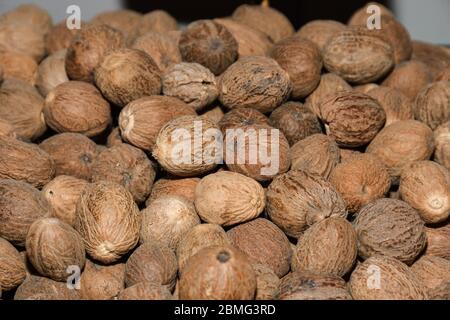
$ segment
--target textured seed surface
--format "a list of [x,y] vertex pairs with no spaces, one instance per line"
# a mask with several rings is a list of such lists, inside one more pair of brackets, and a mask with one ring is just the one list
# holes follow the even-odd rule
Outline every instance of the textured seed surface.
[[80,300],[80,295],[78,290],[74,290],[67,288],[67,282],[59,282],[43,277],[32,275],[30,275],[18,288],[14,296],[14,300]]
[[144,282],[140,282],[121,291],[117,298],[119,300],[172,300],[174,299],[171,293],[167,287],[148,281]]
[[428,125],[433,130],[443,123],[450,121],[450,81],[437,81],[423,88],[418,94],[415,103],[414,110],[415,118],[420,121]]
[[20,285],[24,281],[26,277],[26,271],[24,261],[15,247],[5,239],[0,238],[0,290],[4,291],[8,291],[13,289]]
[[346,26],[340,22],[332,20],[313,20],[303,25],[294,36],[305,38],[315,43],[321,51],[322,51],[325,46],[330,39],[335,35],[340,32],[346,29]]
[[256,279],[257,283],[256,290],[255,300],[279,300],[279,290],[280,280],[278,276],[268,267],[264,265],[260,264],[252,264],[253,269],[256,275]]
[[115,264],[110,266],[105,266],[94,263],[87,259],[85,267],[80,279],[80,292],[82,299],[95,300],[110,300],[117,297],[124,289],[125,283],[124,284],[125,272],[125,265],[122,263]]
[[[429,256],[423,256],[411,266],[411,270],[416,276],[426,289],[427,292],[430,299],[440,298],[441,288],[449,288],[450,282],[450,261],[439,257]],[[450,298],[450,293],[448,290],[446,294],[447,300],[449,296]]]
[[434,156],[434,160],[445,167],[450,170],[450,122],[446,122],[438,127],[434,132],[435,151]]

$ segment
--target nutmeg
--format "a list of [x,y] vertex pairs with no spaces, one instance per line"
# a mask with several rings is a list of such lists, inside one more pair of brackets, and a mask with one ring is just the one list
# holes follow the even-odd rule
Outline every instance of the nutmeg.
[[3,72],[3,79],[9,79],[11,78],[21,80],[33,86],[36,84],[37,70],[38,66],[35,60],[31,57],[27,55],[21,53],[5,51],[0,53],[0,66]]
[[148,281],[142,282],[136,284],[121,291],[117,299],[120,300],[172,300],[174,299],[170,291],[164,286]]
[[5,136],[13,138],[17,138],[17,134],[15,133],[13,125],[9,122],[5,120],[1,119],[0,120],[0,136]]
[[80,295],[78,290],[69,289],[66,282],[58,282],[45,277],[31,275],[18,287],[14,296],[14,300],[80,300]]
[[436,81],[450,81],[450,66],[448,66],[437,76]]
[[420,121],[428,125],[433,130],[443,123],[450,121],[450,111],[448,106],[450,105],[450,81],[437,81],[425,86],[417,95],[414,107],[415,118]]
[[196,115],[195,111],[190,107],[180,100],[172,97],[158,96],[151,96],[138,99],[128,104],[121,112],[119,116],[119,125],[122,137],[125,141],[137,147],[150,152],[153,148],[158,134],[161,128],[169,121],[177,117],[188,115]]
[[266,193],[267,201],[267,213],[271,220],[289,236],[294,237],[299,237],[303,231],[312,225],[328,217],[346,217],[345,203],[339,194],[330,183],[318,176],[298,170],[292,170],[276,177],[269,186]]
[[427,223],[436,223],[444,221],[450,216],[450,174],[448,170],[442,166],[432,161],[419,161],[412,163],[403,169],[400,179],[400,185],[399,189],[402,199],[408,203],[419,212],[422,219]]
[[125,284],[124,280],[125,276],[125,264],[121,263],[109,266],[98,265],[86,259],[86,264],[83,272],[80,278],[80,294],[82,299],[95,300],[110,300],[119,296],[119,295],[124,289]]
[[178,25],[176,19],[167,12],[163,10],[153,10],[141,16],[130,37],[135,39],[150,32],[165,33],[178,30]]
[[107,138],[106,147],[108,147],[109,148],[120,144],[123,143],[122,136],[121,138],[120,128],[118,127],[114,127],[110,132]]
[[146,202],[147,206],[154,200],[162,196],[167,195],[181,196],[193,202],[195,198],[195,190],[196,186],[200,180],[200,178],[161,178],[156,181],[153,185],[150,195]]
[[252,267],[256,275],[256,283],[257,281],[255,300],[279,300],[279,290],[280,280],[278,276],[273,272],[271,268],[261,264],[252,264]]
[[436,146],[434,156],[434,160],[445,167],[450,170],[450,122],[446,122],[438,127],[434,132],[434,142]]
[[67,175],[82,179],[89,180],[92,176],[92,166],[98,154],[97,146],[94,142],[82,134],[76,133],[62,133],[51,136],[40,143],[39,147],[49,154],[55,165],[56,176],[61,175]]
[[68,132],[81,133],[89,137],[95,136],[103,132],[111,123],[111,116],[110,105],[102,96],[99,90],[89,83],[78,81],[70,81],[61,84],[54,88],[47,96],[45,100],[44,114],[47,125],[57,132]]
[[98,14],[91,19],[90,23],[93,25],[106,25],[123,33],[125,39],[129,39],[132,34],[142,18],[142,14],[132,10],[124,9],[120,9],[118,10],[106,11]]
[[84,242],[87,253],[94,259],[106,264],[111,264],[135,247],[139,239],[139,232],[141,221],[139,210],[130,193],[121,185],[110,182],[103,181],[88,185],[83,191],[77,205],[76,212],[77,216],[75,227],[82,237]]
[[[219,83],[219,98],[222,104],[230,109],[241,108],[254,108],[263,113],[267,113],[272,111],[288,99],[290,95],[292,87],[288,73],[282,69],[278,63],[273,59],[267,57],[257,56],[251,56],[240,59],[228,68],[224,73]],[[270,82],[270,86],[266,85]]]
[[294,36],[307,39],[311,41],[316,44],[320,51],[322,51],[326,44],[333,36],[342,31],[346,29],[346,26],[340,22],[332,20],[312,20],[301,27]]
[[14,289],[18,286],[25,280],[26,276],[26,271],[25,264],[17,249],[10,243],[6,240],[0,237],[0,251],[1,255],[0,260],[0,291],[8,291]]
[[198,214],[204,222],[219,224],[222,226],[229,226],[233,225],[254,219],[261,214],[265,206],[265,199],[264,190],[260,184],[255,180],[238,173],[225,171],[221,171],[216,173],[205,176],[197,185],[195,193],[195,204]]
[[[68,48],[73,38],[78,32],[80,29],[75,28],[70,30],[67,26],[67,22],[68,21],[64,20],[59,23],[53,26],[45,36],[45,47],[48,54],[51,55],[58,51],[63,50]],[[82,21],[80,28],[86,28],[86,23]]]
[[353,149],[348,149],[340,148],[340,154],[341,156],[340,163],[344,163],[355,160],[356,159],[362,154],[361,152]]
[[225,114],[219,122],[220,128],[225,135],[228,128],[229,129],[233,129],[237,127],[248,125],[263,125],[270,126],[271,124],[269,119],[263,114],[257,110],[250,108],[239,108],[231,110]]
[[[419,280],[422,285],[424,286],[429,298],[431,299],[440,298],[440,296],[435,296],[439,293],[440,289],[445,287],[449,288],[450,282],[450,261],[439,257],[429,256],[423,256],[411,266],[411,270]],[[450,292],[446,292],[447,300],[450,296]]]
[[441,257],[445,259],[450,260],[450,248],[448,244],[450,240],[450,224],[447,223],[446,225],[439,227],[429,228],[425,228],[427,239],[427,246],[424,253],[426,255],[436,256]]
[[240,251],[230,246],[215,246],[203,249],[189,259],[183,272],[180,278],[179,295],[180,299],[206,300],[248,300],[254,298],[256,289],[256,276],[251,264],[245,255]]
[[62,49],[64,50],[54,52],[53,54],[49,56],[41,62],[37,70],[36,86],[41,94],[45,96],[52,90],[57,86],[62,83],[69,81],[65,69],[65,60],[66,50]]
[[415,259],[423,250],[426,244],[426,238],[424,224],[417,211],[405,202],[398,200],[385,198],[376,200],[363,207],[358,213],[354,221],[354,225],[358,238],[358,253],[364,259],[381,254],[387,256],[395,258],[407,264],[411,264]]
[[203,111],[200,116],[201,118],[205,118],[208,119],[217,124],[219,124],[220,120],[223,118],[224,114],[224,113],[221,107],[219,106],[214,106],[216,107],[211,107]]
[[359,85],[353,87],[354,90],[363,93],[367,94],[373,89],[375,89],[381,86],[377,85],[379,84],[373,83],[369,83],[365,84]]
[[435,79],[444,68],[450,66],[450,54],[441,47],[430,43],[418,41],[412,41],[413,51],[412,60],[420,61],[426,65],[431,73],[432,79]]
[[18,22],[22,22],[24,21],[31,26],[36,29],[43,34],[47,34],[52,26],[53,23],[50,14],[44,9],[37,5],[31,4],[22,4],[11,10],[5,13],[2,17],[2,21]]

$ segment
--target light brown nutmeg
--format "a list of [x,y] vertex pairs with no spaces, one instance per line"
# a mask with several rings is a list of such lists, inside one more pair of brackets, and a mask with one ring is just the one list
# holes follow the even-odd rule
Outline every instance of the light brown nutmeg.
[[271,124],[269,118],[256,109],[248,108],[240,108],[231,110],[225,114],[219,122],[220,128],[223,134],[226,134],[227,129],[235,129],[233,128],[249,125],[263,125],[270,126]]
[[162,196],[167,195],[181,196],[193,202],[195,198],[195,189],[201,178],[162,178],[157,180],[153,185],[150,196],[146,201],[147,206],[154,200]]
[[348,149],[340,148],[340,152],[341,156],[340,163],[345,163],[351,161],[358,158],[362,153],[359,151],[351,149]]
[[280,291],[279,288],[281,282],[278,276],[274,273],[272,269],[262,264],[252,264],[252,267],[256,275],[256,283],[257,281],[255,300],[278,300]]
[[28,24],[39,31],[40,33],[45,34],[49,31],[53,24],[52,19],[49,13],[44,9],[36,5],[32,4],[22,4],[11,10],[2,15],[1,20],[11,22],[18,22],[20,23],[26,21],[27,25]]
[[382,129],[372,141],[367,148],[366,152],[378,156],[386,166],[392,178],[394,183],[400,175],[403,168],[409,163],[415,161],[426,160],[430,158],[433,153],[434,149],[433,132],[429,127],[419,121],[411,120],[398,121]]
[[352,273],[348,286],[351,294],[355,300],[424,300],[428,298],[424,287],[416,276],[408,266],[394,258],[386,256],[375,256],[366,260],[362,263],[358,265]]
[[321,71],[323,64],[320,50],[315,43],[307,39],[295,36],[291,36],[276,43],[270,51],[270,57],[277,61],[280,66],[288,73],[292,84],[292,91],[291,95],[293,99],[298,99],[307,97],[319,84],[321,76]]
[[47,125],[57,132],[67,132],[80,133],[90,137],[96,136],[106,130],[112,120],[110,106],[108,102],[103,98],[99,90],[89,83],[78,81],[68,81],[57,86],[48,94],[45,100],[44,114]]
[[343,198],[347,206],[347,210],[351,213],[357,212],[363,206],[374,200],[384,197],[390,189],[391,183],[391,178],[387,169],[381,161],[376,156],[369,154],[362,154],[343,163],[338,164],[333,170],[330,177],[330,181]]
[[14,296],[14,300],[80,300],[80,295],[78,290],[69,289],[66,282],[58,282],[45,277],[31,275],[18,287]]
[[211,106],[205,110],[204,109],[200,115],[201,118],[205,118],[208,119],[217,124],[219,124],[220,121],[223,117],[225,113],[224,112],[220,106]]
[[311,272],[292,272],[281,279],[280,290],[280,299],[283,300],[353,300],[349,292],[345,281],[340,277],[333,275],[316,274]]
[[222,25],[217,23],[212,20],[199,20],[190,24],[182,33],[179,40],[179,49],[184,62],[196,62],[210,69],[215,75],[219,75],[225,71],[238,57],[238,44],[236,40],[228,29]]
[[438,127],[434,132],[434,141],[436,146],[434,156],[434,160],[445,167],[450,171],[450,122],[446,122]]
[[256,263],[260,263],[270,268],[278,277],[282,277],[289,272],[292,253],[289,241],[287,237],[277,226],[267,219],[261,218],[256,219],[234,227],[226,233],[234,246],[246,254],[250,260]]
[[334,36],[338,33],[346,29],[346,26],[340,22],[332,20],[313,20],[303,25],[297,32],[295,36],[307,39],[311,41],[317,45],[320,51],[322,51],[328,41]]
[[[48,54],[51,55],[58,51],[63,50],[68,48],[73,38],[78,32],[81,29],[74,28],[70,30],[67,26],[67,22],[68,21],[64,20],[59,23],[53,26],[45,36],[45,47]],[[85,28],[87,23],[81,22],[80,28]]]
[[425,222],[430,224],[442,222],[448,219],[450,215],[450,174],[448,170],[442,166],[432,161],[420,161],[412,163],[403,169],[400,179],[400,185],[399,189],[402,199],[408,203],[419,212],[420,216]]
[[55,176],[55,165],[50,156],[36,145],[34,144],[23,142],[14,138],[4,136],[0,136],[0,179],[12,179],[26,182],[37,188],[40,188],[50,181]]
[[193,227],[184,234],[179,242],[176,250],[179,272],[181,275],[189,258],[193,256],[202,249],[213,246],[224,246],[230,244],[230,240],[227,234],[222,227],[216,224],[202,223],[204,224],[199,224]]
[[39,273],[56,281],[65,281],[69,278],[67,271],[69,267],[78,267],[80,271],[84,268],[85,260],[85,250],[81,236],[69,225],[55,218],[43,218],[35,221],[30,227],[26,239],[26,246],[27,256],[33,266]]
[[0,66],[3,71],[3,79],[9,79],[11,78],[21,80],[33,86],[36,84],[36,81],[38,65],[35,60],[31,57],[27,55],[21,53],[5,51],[0,53]]
[[165,33],[178,30],[178,24],[175,18],[167,12],[163,10],[153,10],[141,16],[130,37],[135,39],[150,32]]
[[329,217],[346,217],[345,203],[339,194],[332,185],[321,177],[299,170],[292,170],[284,174],[277,176],[268,187],[266,192],[267,202],[267,206],[266,211],[271,220],[289,236],[297,238],[309,227],[316,223]]
[[180,277],[179,292],[180,299],[185,300],[247,300],[254,299],[256,291],[257,282],[255,273],[250,262],[242,252],[230,246],[215,246],[213,247],[205,248],[201,250],[189,259],[183,272]]
[[82,29],[74,36],[67,50],[65,67],[67,74],[71,80],[76,80],[90,82],[94,82],[94,71],[102,59],[108,52],[121,48],[125,46],[125,41],[123,33],[106,25],[101,24],[99,25],[92,25]]
[[450,66],[448,66],[437,76],[436,81],[450,81]]
[[[411,270],[416,276],[424,287],[428,294],[429,299],[438,299],[443,298],[438,295],[440,292],[440,288],[449,288],[450,282],[450,261],[439,257],[425,255],[423,256],[411,266]],[[450,291],[447,291],[446,295],[446,299],[450,298]]]
[[412,41],[413,51],[412,60],[420,61],[426,65],[431,73],[432,79],[434,79],[438,76],[441,71],[450,65],[450,54],[441,47],[433,44],[419,41]]
[[140,22],[143,15],[140,13],[132,10],[124,9],[120,9],[118,10],[106,11],[98,14],[91,19],[90,23],[93,25],[106,25],[123,33],[125,39],[129,39],[132,35],[135,29]]
[[5,292],[14,289],[18,286],[25,280],[26,276],[26,271],[25,264],[18,250],[10,243],[6,240],[0,237],[0,291]]
[[76,133],[62,133],[51,136],[40,143],[39,147],[46,152],[47,152],[55,164],[55,171],[56,176],[63,175],[69,175],[81,179],[90,180],[92,176],[92,167],[95,160],[98,155],[97,144],[82,134]]
[[141,203],[145,201],[150,194],[156,174],[152,163],[143,151],[128,144],[123,143],[106,149],[99,153],[92,165],[92,174],[91,181],[95,182],[103,180],[120,184],[126,188],[133,196],[134,201]]
[[274,110],[270,116],[270,121],[272,125],[282,131],[291,146],[311,135],[321,133],[322,129],[319,121],[315,114],[306,106],[298,102],[291,101],[284,104]]
[[70,176],[60,175],[45,185],[42,190],[43,195],[47,200],[51,208],[51,212],[52,216],[57,218],[73,227],[75,225],[76,217],[76,206],[82,192],[88,184],[87,180],[80,179]]
[[268,57],[258,56],[251,56],[240,59],[228,68],[223,74],[219,83],[219,98],[222,104],[229,109],[246,108],[253,108],[263,113],[269,113],[288,99],[291,93],[292,86],[291,81],[287,72],[283,70],[275,60]]
[[125,141],[141,149],[148,151],[152,150],[159,132],[164,125],[171,120],[181,116],[192,115],[196,115],[194,109],[178,99],[172,97],[158,96],[150,96],[135,100],[123,108],[119,116],[119,125],[122,137]]
[[4,136],[14,138],[18,137],[13,126],[10,122],[7,121],[0,118],[0,136]]
[[235,21],[231,18],[218,18],[213,21],[222,25],[227,28],[236,40],[238,44],[238,50],[239,58],[257,55],[262,56],[266,55],[269,51],[273,44],[269,37],[264,33],[256,29],[250,27],[242,23]]
[[76,212],[77,216],[75,227],[82,237],[84,242],[87,253],[94,259],[106,264],[110,264],[118,260],[124,255],[134,248],[138,242],[141,219],[138,208],[131,194],[121,185],[110,182],[103,181],[90,184],[84,189],[78,202]]
[[386,113],[380,105],[377,100],[365,94],[352,91],[342,91],[330,96],[324,100],[320,107],[320,117],[324,123],[327,134],[335,139],[338,145],[342,147],[356,147],[363,146],[369,143],[385,125],[386,117]]
[[277,10],[268,6],[260,5],[250,5],[244,4],[235,9],[232,15],[232,19],[264,33],[274,42],[277,42],[292,35],[295,31],[293,26],[287,17]]
[[265,206],[265,197],[264,190],[260,184],[253,179],[238,173],[226,171],[221,171],[216,173],[207,175],[197,185],[195,193],[195,204],[198,214],[201,218],[205,222],[218,224],[222,226],[229,226],[251,220],[259,216],[262,212]]
[[425,228],[427,239],[427,246],[424,253],[426,255],[437,256],[445,259],[450,260],[450,246],[447,244],[450,243],[450,225],[448,223],[444,226],[432,228]]
[[129,287],[141,282],[152,282],[167,287],[171,292],[175,286],[177,275],[177,262],[174,252],[166,246],[158,242],[149,241],[136,249],[126,262],[125,279],[126,286]]
[[408,204],[400,200],[390,199],[385,198],[376,200],[363,207],[358,213],[353,223],[358,237],[358,250],[359,256],[365,259],[378,255],[383,255],[395,258],[407,264],[412,264],[416,257],[422,252],[426,245],[426,237],[424,223],[421,219],[417,211]]
[[200,219],[197,214],[193,202],[183,197],[172,195],[163,195],[150,202],[146,208],[141,211],[142,223],[140,233],[140,242],[144,243],[155,240],[167,246],[172,250],[176,250],[183,236],[196,225],[200,224]]
[[151,57],[141,50],[131,49],[121,49],[112,51],[104,56],[99,64],[95,69],[94,74],[95,83],[105,97],[112,103],[122,108],[129,103],[144,96],[153,95],[158,95],[161,91],[162,86],[161,81],[161,74],[159,69]]
[[299,141],[292,146],[290,150],[291,160],[291,170],[300,170],[321,176],[325,179],[327,179],[334,168],[340,161],[340,151],[334,139],[323,134],[314,134]]
[[123,143],[122,136],[121,138],[120,128],[118,127],[116,127],[112,129],[107,138],[106,147],[108,147],[109,148]]
[[375,89],[381,86],[377,85],[379,84],[373,83],[366,83],[368,84],[357,85],[353,87],[354,90],[358,92],[365,93],[363,94],[367,94],[373,89]]
[[173,300],[174,298],[167,287],[151,282],[147,281],[145,282],[141,282],[136,284],[121,291],[116,300]]
[[363,84],[377,81],[388,73],[394,66],[394,52],[390,43],[372,32],[361,27],[349,28],[335,35],[326,45],[323,50],[323,59],[325,68],[329,71],[335,73],[351,83],[358,84]]
[[171,174],[182,177],[198,176],[212,170],[221,162],[222,156],[222,137],[217,135],[220,131],[218,125],[209,120],[200,118],[197,116],[183,116],[172,120],[166,123],[159,132],[152,152],[153,156],[164,169]]
[[450,81],[437,81],[425,86],[417,95],[414,107],[414,114],[416,119],[428,125],[433,130],[443,123],[450,121]]
[[57,86],[62,83],[69,81],[68,77],[65,70],[65,60],[66,50],[62,49],[64,50],[57,51],[50,55],[41,62],[37,70],[36,86],[41,94],[45,97],[51,91]]
[[86,260],[86,264],[83,272],[80,278],[80,294],[82,299],[93,300],[110,300],[118,297],[120,293],[124,290],[125,284],[125,264],[119,263],[114,265],[106,266],[100,265],[90,261],[91,260]]

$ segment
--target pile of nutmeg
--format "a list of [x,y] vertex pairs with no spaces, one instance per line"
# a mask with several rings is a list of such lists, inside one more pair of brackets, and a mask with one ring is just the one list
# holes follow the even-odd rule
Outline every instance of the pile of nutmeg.
[[239,6],[230,17],[196,21],[181,29],[169,13],[158,10],[143,14],[128,10],[108,11],[82,23],[79,29],[68,29],[66,20],[54,25],[47,11],[33,5],[22,5],[0,17],[0,294],[5,299],[450,299],[450,49],[413,40],[390,10],[376,3],[355,12],[347,24],[328,20],[313,20],[295,31],[290,21],[280,12],[265,4]]

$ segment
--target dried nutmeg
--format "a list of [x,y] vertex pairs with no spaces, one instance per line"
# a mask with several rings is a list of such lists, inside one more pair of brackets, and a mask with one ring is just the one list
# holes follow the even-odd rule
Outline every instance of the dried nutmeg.
[[24,262],[18,250],[10,243],[6,240],[0,237],[0,291],[5,292],[14,289],[18,286],[25,280],[26,276],[26,270]]
[[423,88],[417,95],[414,107],[415,118],[420,121],[428,125],[433,130],[443,123],[450,121],[450,81],[437,81]]
[[119,300],[170,300],[174,299],[171,293],[167,287],[148,281],[142,282],[136,284],[121,291],[117,298]]
[[84,241],[87,253],[96,260],[106,264],[111,264],[135,247],[138,242],[141,219],[138,208],[131,195],[123,186],[110,182],[104,181],[90,184],[83,190],[77,205],[77,217],[75,225],[76,230],[80,233]]
[[176,19],[167,12],[163,10],[153,10],[141,16],[139,20],[132,33],[132,37],[136,38],[150,32],[165,33],[178,30],[178,25]]
[[150,195],[146,202],[147,206],[154,200],[162,196],[167,195],[181,196],[193,202],[195,198],[195,189],[197,185],[201,178],[182,178],[178,179],[172,178],[161,178],[156,181],[153,185]]
[[346,217],[345,203],[339,194],[330,183],[318,176],[298,170],[292,170],[287,173],[277,176],[269,186],[266,193],[267,201],[267,212],[271,220],[278,226],[288,235],[292,237],[299,237],[306,228],[328,217]]
[[321,51],[322,51],[328,41],[334,36],[338,33],[346,29],[346,26],[340,22],[332,20],[313,20],[303,25],[297,32],[295,36],[304,38],[309,40],[315,43]]
[[340,160],[340,151],[334,139],[323,134],[314,134],[299,141],[292,146],[290,150],[291,160],[291,170],[301,170],[313,174],[320,175],[327,180],[331,172]]
[[[45,40],[45,47],[48,54],[51,55],[58,51],[63,50],[68,48],[73,38],[78,32],[80,29],[75,28],[70,30],[67,26],[67,21],[65,20],[57,24],[52,27],[46,35]],[[85,28],[86,26],[85,22],[81,22],[80,28]]]
[[134,199],[137,203],[141,203],[145,201],[150,193],[156,174],[151,162],[143,151],[128,144],[123,143],[116,146],[110,147],[99,153],[92,165],[92,174],[91,181],[95,182],[104,180],[117,183],[122,185],[132,194]]
[[203,111],[201,115],[199,116],[202,118],[208,119],[217,124],[219,124],[220,120],[223,118],[224,114],[224,113],[221,107],[219,106],[214,106],[216,107],[211,107]]
[[233,129],[237,127],[248,125],[263,125],[270,126],[271,124],[269,119],[263,114],[257,110],[250,108],[240,108],[238,109],[234,109],[226,113],[219,122],[220,128],[225,135],[228,128],[229,129]]
[[[349,289],[352,295],[355,300],[422,300],[427,299],[425,289],[411,269],[406,265],[394,258],[386,256],[374,256],[359,264],[352,273],[349,283]],[[377,279],[373,276],[377,273]]]
[[437,75],[436,81],[450,81],[450,66],[449,66],[443,70],[442,71],[438,76]]
[[110,300],[116,298],[124,290],[125,282],[124,280],[125,276],[125,264],[121,263],[109,266],[99,265],[87,260],[84,270],[80,278],[80,294],[82,299],[95,300]]
[[75,225],[76,217],[76,206],[83,190],[88,184],[87,180],[80,179],[70,176],[60,175],[45,185],[42,190],[43,195],[47,200],[51,208],[52,217],[53,216],[73,227]]
[[400,179],[400,185],[399,189],[402,199],[408,203],[418,211],[423,220],[427,223],[436,223],[444,221],[450,216],[450,174],[448,170],[442,166],[432,161],[419,161],[413,163],[403,169]]
[[69,267],[75,266],[82,270],[85,263],[85,250],[81,236],[69,225],[55,218],[43,218],[35,221],[30,227],[26,239],[26,246],[27,256],[33,266],[40,274],[57,281],[66,281],[68,277],[67,271]]
[[118,10],[106,11],[98,14],[89,22],[94,25],[106,25],[123,33],[125,39],[129,39],[132,35],[135,29],[140,22],[141,17],[142,19],[142,14],[132,10],[124,9],[120,9]]
[[358,213],[354,222],[354,226],[358,237],[358,254],[364,259],[377,255],[383,255],[395,258],[407,264],[411,264],[415,259],[423,250],[426,244],[426,238],[424,224],[417,211],[405,202],[398,200],[385,198],[376,200],[363,207]]
[[274,224],[268,220],[263,218],[257,218],[257,219],[235,226],[226,233],[234,246],[246,254],[250,260],[256,263],[260,263],[272,269],[278,277],[282,277],[289,272],[292,253],[289,241],[285,234]]
[[313,134],[321,133],[321,126],[318,119],[310,109],[301,103],[291,101],[293,102],[288,102],[277,108],[270,114],[270,121],[272,125],[282,131],[291,146],[297,142]]
[[347,210],[351,213],[357,212],[362,207],[373,200],[381,198],[388,192],[391,185],[391,179],[389,173],[384,165],[376,156],[369,154],[362,154],[342,163],[338,164],[333,170],[330,177],[330,181],[343,198],[347,206]]
[[445,167],[450,170],[450,121],[439,126],[434,132],[434,140],[436,148],[434,155],[434,160]]
[[49,154],[55,165],[56,176],[61,175],[67,175],[82,179],[89,180],[92,176],[92,166],[98,154],[97,145],[91,140],[82,134],[76,133],[60,133],[52,136],[40,143],[39,147]]
[[118,106],[123,107],[130,102],[148,95],[156,95],[160,93],[161,89],[161,75],[159,69],[151,57],[142,51],[134,49],[119,49],[111,52],[105,55],[99,64],[95,69],[94,74],[95,83],[102,93],[109,101]]
[[17,136],[17,134],[15,132],[15,130],[12,124],[9,122],[0,118],[0,136],[4,136],[14,138],[18,137]]
[[224,72],[219,83],[219,98],[222,104],[230,109],[243,108],[253,108],[264,113],[271,112],[289,98],[292,89],[290,79],[288,73],[282,69],[278,63],[273,59],[261,56],[251,56],[249,57],[241,58]]
[[436,228],[426,228],[427,244],[424,254],[428,255],[441,257],[445,259],[450,260],[450,246],[448,246],[450,239],[450,224]]
[[196,114],[194,110],[186,104],[180,100],[172,97],[158,96],[151,96],[135,100],[123,108],[119,116],[119,125],[122,137],[125,141],[143,150],[150,151],[153,149],[157,136],[161,128],[169,121],[177,117]]
[[271,268],[261,264],[252,264],[253,269],[256,275],[256,283],[257,281],[256,289],[255,300],[279,300],[279,292],[280,280],[278,276],[273,272]]
[[238,173],[225,171],[221,171],[216,173],[207,175],[197,185],[195,193],[195,205],[198,213],[202,220],[210,223],[214,223],[223,226],[229,226],[233,225],[254,219],[261,214],[265,206],[265,197],[264,190],[260,184],[253,179]]
[[292,84],[292,92],[291,94],[293,99],[299,99],[307,96],[316,88],[320,81],[322,65],[322,59],[320,51],[316,44],[309,40],[300,37],[292,36],[276,43],[272,48],[270,52],[270,56],[277,61],[280,66],[288,73]]
[[434,79],[438,76],[441,71],[450,65],[450,54],[441,47],[430,43],[423,42],[417,41],[413,41],[413,51],[412,60],[416,60],[421,62],[425,64],[428,68],[431,73],[432,79]]
[[36,5],[32,4],[24,4],[17,6],[14,10],[9,11],[2,15],[2,20],[8,22],[21,22],[26,21],[27,24],[36,29],[43,34],[47,34],[51,27],[53,22],[51,17],[49,13],[44,9]]
[[121,138],[120,128],[118,127],[114,127],[110,132],[107,138],[106,144],[106,148],[107,146],[109,148],[120,144],[123,143],[122,136]]
[[[411,266],[411,270],[419,280],[421,284],[425,287],[429,299],[433,299],[442,298],[436,294],[440,294],[441,288],[449,288],[450,282],[450,261],[439,257],[429,256],[423,256]],[[448,290],[446,294],[447,299],[450,298],[450,293]]]
[[183,197],[172,195],[166,195],[157,198],[149,203],[148,207],[141,211],[142,223],[140,233],[140,243],[146,243],[155,240],[167,246],[172,250],[176,250],[183,236],[191,229],[200,223],[200,219],[197,214],[193,203],[189,200]]
[[45,96],[52,90],[57,86],[62,83],[69,81],[68,77],[65,70],[65,60],[66,50],[62,50],[60,51],[56,51],[41,62],[37,70],[36,86],[41,94]]
[[339,146],[348,147],[356,147],[368,144],[384,126],[386,119],[386,113],[377,101],[373,98],[365,94],[353,91],[342,91],[330,96],[324,100],[320,107],[320,118],[323,120],[327,134],[334,138]]
[[55,166],[53,161],[47,153],[34,144],[23,142],[14,138],[4,136],[0,136],[0,179],[12,179],[27,182],[35,187],[40,188],[51,180],[55,174]]
[[66,59],[66,72],[70,79],[89,82],[94,82],[94,71],[100,62],[104,55],[113,50],[121,48],[125,45],[125,40],[122,32],[105,25],[99,24],[101,25],[92,25],[82,29],[74,36],[67,50]]
[[16,79],[21,80],[33,86],[36,84],[36,79],[38,66],[35,60],[31,57],[27,55],[15,52],[3,51],[5,52],[0,52],[0,66],[3,71],[3,79]]
[[66,282],[58,282],[45,277],[31,275],[18,287],[14,296],[14,300],[80,300],[80,295],[78,290],[70,289]]
[[204,300],[248,300],[254,298],[256,290],[256,276],[251,264],[245,255],[240,251],[230,246],[215,246],[203,249],[189,259],[183,272],[180,278],[179,295],[180,299]]
[[111,124],[111,112],[109,103],[103,98],[99,90],[89,83],[78,81],[69,81],[59,85],[48,94],[45,100],[44,114],[47,125],[57,132],[68,132],[81,133],[89,137],[95,136],[103,132]]
[[229,32],[227,28],[211,20],[200,20],[190,24],[185,31],[182,32],[179,42],[179,49],[184,61],[191,62],[196,62],[210,69],[215,75],[219,75],[227,69],[238,57],[238,44],[233,35]]

